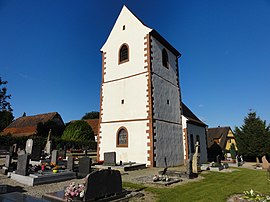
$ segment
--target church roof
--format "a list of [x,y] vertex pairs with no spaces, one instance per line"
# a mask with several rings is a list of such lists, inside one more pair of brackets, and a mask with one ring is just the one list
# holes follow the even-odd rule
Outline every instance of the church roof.
[[185,116],[188,120],[188,122],[192,123],[196,125],[196,124],[204,127],[207,126],[207,125],[198,118],[182,101],[182,110],[183,116]]
[[40,114],[32,116],[26,116],[18,118],[15,120],[8,126],[4,129],[3,133],[6,134],[11,133],[12,135],[19,136],[27,136],[35,134],[36,132],[37,126],[39,122],[44,123],[48,121],[52,120],[56,118],[60,120],[64,126],[64,123],[60,115],[56,112],[52,112],[50,113]]

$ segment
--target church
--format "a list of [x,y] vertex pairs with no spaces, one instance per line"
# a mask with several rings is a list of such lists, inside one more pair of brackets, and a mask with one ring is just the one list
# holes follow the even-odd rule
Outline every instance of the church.
[[157,167],[176,166],[184,164],[184,155],[182,126],[181,95],[179,79],[178,59],[181,55],[174,47],[155,30],[147,26],[141,21],[124,5],[105,43],[101,49],[102,57],[102,80],[100,98],[100,109],[99,132],[97,137],[98,147],[97,151],[98,160],[104,160],[104,152],[116,152],[116,156],[117,162],[130,162],[144,163],[150,167]]

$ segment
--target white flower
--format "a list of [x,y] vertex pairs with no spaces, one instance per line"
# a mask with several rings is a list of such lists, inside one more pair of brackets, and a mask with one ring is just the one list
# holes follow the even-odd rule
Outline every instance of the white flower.
[[251,189],[250,192],[251,195],[255,194],[254,193],[253,189]]
[[84,196],[84,190],[80,192],[80,198],[83,198]]

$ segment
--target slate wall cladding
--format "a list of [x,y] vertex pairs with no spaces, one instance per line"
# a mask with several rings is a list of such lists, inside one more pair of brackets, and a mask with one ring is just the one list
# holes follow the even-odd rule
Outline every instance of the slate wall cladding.
[[[179,165],[184,163],[183,139],[182,134],[182,122],[181,118],[180,97],[180,91],[178,82],[178,78],[177,57],[173,54],[167,49],[158,41],[153,37],[151,37],[151,50],[152,75],[152,79],[153,113],[153,119],[155,120],[154,127],[154,157],[157,167],[165,167],[165,156],[166,158],[168,166],[174,166]],[[168,53],[169,63],[169,68],[164,67],[162,64],[162,51],[164,47]]]
[[181,125],[173,124],[168,123],[160,121],[156,121],[154,133],[155,133],[154,139],[155,155],[156,166],[159,167],[165,167],[164,157],[165,158],[166,157],[168,166],[175,166],[179,165],[184,164],[183,142],[182,135],[183,134],[179,132],[182,130]]

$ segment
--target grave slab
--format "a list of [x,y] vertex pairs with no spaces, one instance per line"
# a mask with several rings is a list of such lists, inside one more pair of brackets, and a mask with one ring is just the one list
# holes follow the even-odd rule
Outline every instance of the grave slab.
[[28,176],[24,176],[14,173],[10,173],[11,177],[11,179],[23,184],[30,186],[32,186],[40,184],[50,183],[55,182],[68,180],[76,178],[76,173],[71,171],[64,171],[57,173],[52,173],[51,171],[49,172],[44,172],[44,174],[31,174]]
[[11,192],[13,193],[9,193],[0,195],[0,201],[5,202],[50,202],[44,199],[40,199],[32,196],[27,195],[17,192]]

